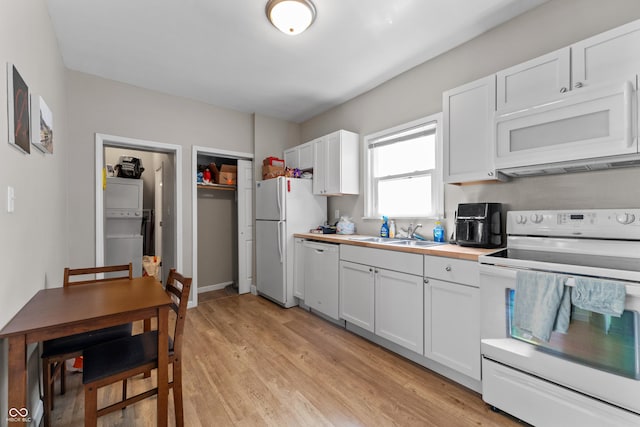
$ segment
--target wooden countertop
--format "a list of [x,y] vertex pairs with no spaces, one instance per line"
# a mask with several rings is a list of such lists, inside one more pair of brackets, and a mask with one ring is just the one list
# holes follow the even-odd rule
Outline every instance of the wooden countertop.
[[485,249],[466,247],[450,244],[445,244],[428,247],[412,247],[396,245],[392,245],[384,243],[366,242],[355,240],[359,238],[373,237],[372,236],[358,235],[317,234],[315,233],[295,233],[295,237],[324,242],[340,244],[347,244],[389,250],[453,258],[477,261],[479,256],[494,252],[500,249]]

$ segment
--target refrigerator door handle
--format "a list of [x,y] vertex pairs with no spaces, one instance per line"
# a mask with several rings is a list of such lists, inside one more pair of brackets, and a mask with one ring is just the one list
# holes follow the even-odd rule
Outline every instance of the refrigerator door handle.
[[277,181],[276,191],[276,195],[278,211],[278,218],[281,219],[283,218],[282,211],[282,200],[281,202],[282,197],[281,193],[282,189],[282,187],[279,183],[281,178],[277,178],[278,182]]
[[278,250],[280,258],[280,263],[284,263],[283,250],[283,246],[284,240],[283,235],[284,225],[284,221],[278,221]]

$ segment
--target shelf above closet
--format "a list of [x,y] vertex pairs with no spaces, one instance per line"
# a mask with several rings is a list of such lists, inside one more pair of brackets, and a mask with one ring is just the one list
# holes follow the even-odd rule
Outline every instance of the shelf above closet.
[[235,191],[236,191],[236,186],[234,185],[218,184],[197,184],[197,188],[199,189],[214,190]]

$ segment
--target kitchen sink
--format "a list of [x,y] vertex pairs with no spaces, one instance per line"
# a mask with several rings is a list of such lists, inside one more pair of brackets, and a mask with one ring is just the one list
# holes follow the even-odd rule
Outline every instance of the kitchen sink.
[[403,240],[399,241],[389,242],[389,244],[391,244],[401,246],[425,247],[434,246],[444,244],[441,242],[430,241],[410,240]]
[[370,237],[355,237],[349,238],[349,240],[356,241],[374,243],[380,243],[387,244],[398,243],[406,241],[409,241],[406,239],[390,238],[382,237],[378,237],[372,236]]
[[353,237],[348,240],[364,242],[385,244],[402,246],[415,247],[426,247],[444,244],[440,242],[430,241],[413,240],[401,238],[389,238],[370,236],[372,237]]

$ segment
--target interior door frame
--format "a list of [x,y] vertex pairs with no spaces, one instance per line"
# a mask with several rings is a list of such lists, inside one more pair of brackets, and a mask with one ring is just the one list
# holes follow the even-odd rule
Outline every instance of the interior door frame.
[[106,173],[104,169],[104,146],[162,152],[175,155],[175,182],[176,186],[175,203],[175,224],[176,236],[175,243],[176,267],[177,271],[183,271],[183,246],[182,237],[183,223],[182,200],[182,146],[178,145],[146,140],[96,133],[95,138],[95,203],[96,209],[95,216],[96,266],[104,266],[104,210],[103,183]]
[[[197,306],[198,284],[197,274],[198,270],[198,218],[197,205],[197,183],[195,177],[197,176],[197,158],[199,154],[210,156],[223,157],[231,159],[254,161],[254,157],[253,153],[240,152],[217,149],[212,147],[196,146],[192,146],[192,155],[191,176],[195,178],[192,180],[192,246],[192,284],[194,305]],[[255,293],[255,284],[251,284],[252,293]],[[254,197],[253,193],[250,197]]]

